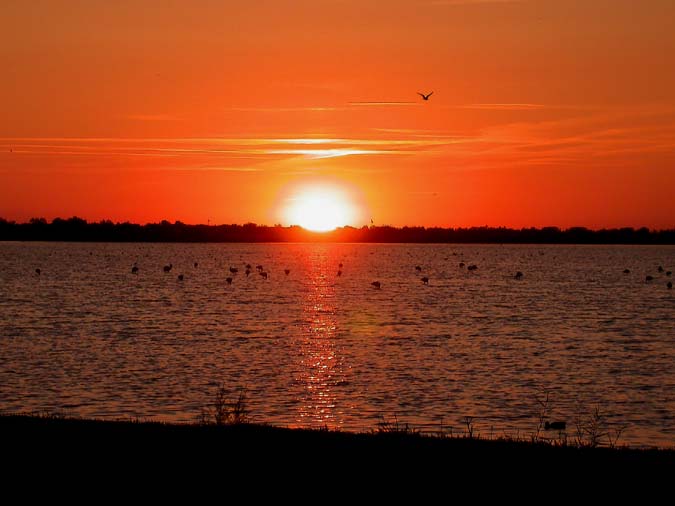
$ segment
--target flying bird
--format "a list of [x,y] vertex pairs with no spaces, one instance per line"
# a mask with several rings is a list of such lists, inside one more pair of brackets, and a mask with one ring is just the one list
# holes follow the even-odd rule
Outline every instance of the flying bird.
[[417,94],[421,96],[424,101],[428,101],[430,97],[434,92],[433,91],[429,93],[425,95],[426,94],[420,93],[418,92]]

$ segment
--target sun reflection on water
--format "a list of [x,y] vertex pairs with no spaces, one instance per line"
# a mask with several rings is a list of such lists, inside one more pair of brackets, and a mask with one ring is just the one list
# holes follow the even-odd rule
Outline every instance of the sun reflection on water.
[[342,424],[341,412],[337,406],[335,387],[344,382],[344,363],[336,340],[338,331],[336,313],[335,284],[329,273],[333,271],[334,267],[327,255],[319,252],[308,259],[307,272],[307,292],[303,300],[303,312],[304,318],[298,338],[298,348],[299,372],[296,381],[302,388],[297,421],[298,425],[337,428]]

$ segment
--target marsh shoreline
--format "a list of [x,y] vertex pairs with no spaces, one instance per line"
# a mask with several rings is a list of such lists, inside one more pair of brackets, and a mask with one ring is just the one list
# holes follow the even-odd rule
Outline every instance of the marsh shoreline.
[[116,455],[131,459],[141,459],[148,464],[187,458],[188,460],[210,455],[245,461],[286,462],[297,459],[309,462],[327,457],[333,462],[349,461],[358,466],[392,463],[401,466],[431,466],[434,462],[463,467],[477,465],[498,468],[504,465],[536,469],[571,468],[591,468],[642,469],[646,466],[671,469],[675,461],[675,449],[648,449],[563,446],[519,440],[426,436],[409,431],[364,433],[286,428],[257,424],[214,425],[194,424],[178,424],[138,421],[112,421],[39,415],[3,414],[0,418],[0,437],[7,456],[31,455],[31,459],[57,458],[62,455],[78,456],[84,462],[110,461]]

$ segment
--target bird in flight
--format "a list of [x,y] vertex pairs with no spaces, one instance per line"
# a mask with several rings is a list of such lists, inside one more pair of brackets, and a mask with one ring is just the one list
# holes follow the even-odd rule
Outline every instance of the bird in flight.
[[428,101],[430,96],[435,92],[432,91],[426,95],[418,92],[417,94],[421,96],[423,100]]

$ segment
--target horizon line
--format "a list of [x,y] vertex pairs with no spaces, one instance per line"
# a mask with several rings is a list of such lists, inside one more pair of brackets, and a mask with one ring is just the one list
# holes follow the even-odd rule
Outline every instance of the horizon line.
[[283,224],[279,223],[271,225],[264,223],[249,222],[235,223],[210,223],[210,219],[205,223],[187,223],[180,220],[171,221],[164,219],[157,221],[149,221],[144,223],[128,221],[115,221],[111,219],[102,219],[95,221],[74,215],[67,218],[56,216],[49,221],[43,217],[34,217],[26,221],[20,222],[0,216],[0,225],[34,225],[38,224],[53,225],[55,221],[67,222],[78,222],[89,225],[111,224],[115,226],[124,225],[132,225],[141,227],[154,225],[169,226],[204,227],[245,227],[294,229],[298,228],[307,232],[325,235],[339,230],[350,229],[356,230],[386,228],[399,230],[410,229],[468,230],[480,229],[491,230],[528,231],[532,230],[564,232],[574,230],[583,230],[591,232],[612,231],[633,231],[666,232],[675,231],[675,224],[669,228],[650,227],[646,225],[636,226],[613,226],[593,227],[582,225],[563,226],[557,225],[531,226],[483,225],[464,225],[450,226],[418,224],[414,225],[372,224],[374,223],[359,225],[347,224],[324,231],[316,231],[305,228],[298,224]]

